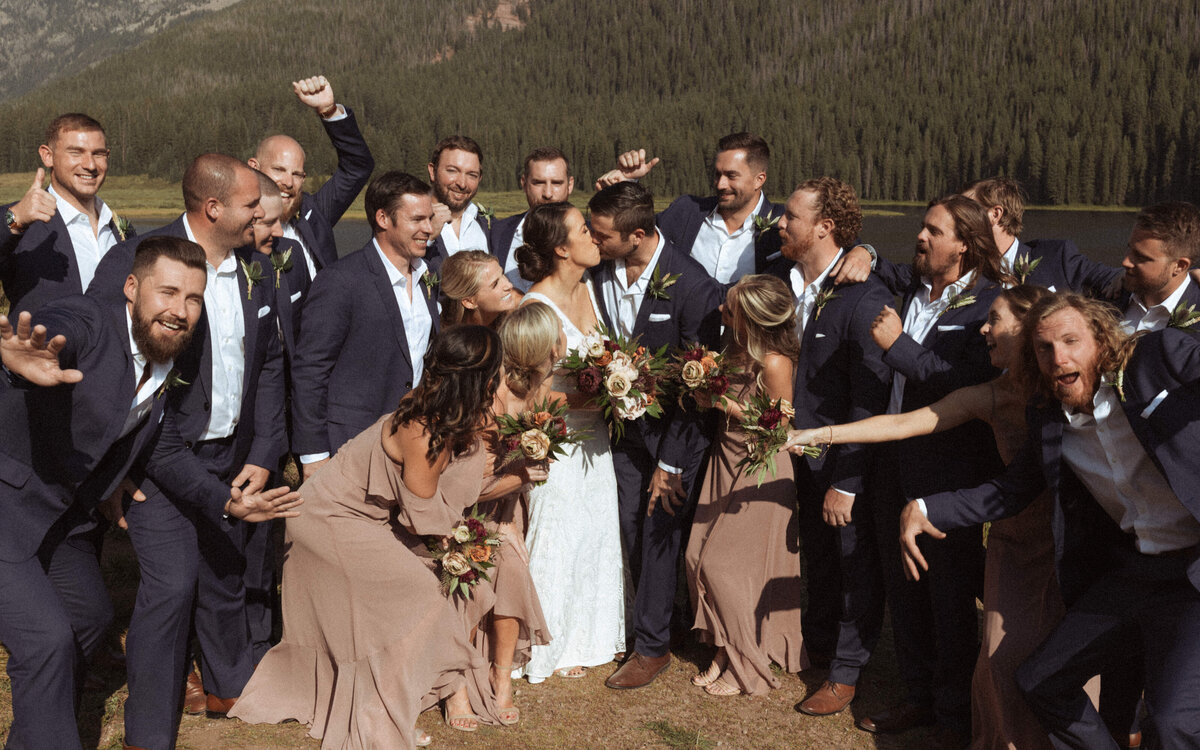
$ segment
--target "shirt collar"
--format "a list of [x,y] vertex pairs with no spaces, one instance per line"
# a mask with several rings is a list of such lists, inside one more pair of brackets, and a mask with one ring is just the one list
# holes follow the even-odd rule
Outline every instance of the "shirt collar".
[[803,289],[805,293],[814,292],[820,288],[830,273],[832,269],[844,254],[844,249],[840,248],[831,261],[811,284],[804,286],[803,275],[798,263],[794,265],[791,270],[791,277],[793,281],[793,287]]
[[665,245],[665,237],[660,230],[658,234],[658,243],[652,258],[638,278],[631,284],[626,285],[627,275],[625,271],[625,262],[623,258],[614,261],[614,276],[619,286],[629,293],[643,293],[646,289],[657,265]]
[[[751,227],[756,216],[760,215],[765,203],[765,193],[760,189],[759,197],[754,210],[748,215],[739,231],[743,231]],[[709,223],[714,226],[720,226],[723,230],[725,227],[724,220],[719,214],[719,204],[711,211],[706,220]]]
[[1015,238],[1008,249],[1004,252],[1002,257],[1005,268],[1010,271],[1014,270],[1017,259],[1020,242],[1018,238]]
[[1180,303],[1190,283],[1190,272],[1184,274],[1183,282],[1178,286],[1176,290],[1159,304],[1147,307],[1139,295],[1133,294],[1132,297],[1133,301],[1146,313],[1153,309],[1160,308],[1164,309],[1170,315]]
[[132,319],[128,304],[125,307],[127,327],[131,354],[136,363],[140,366],[144,368],[146,364],[146,360],[133,336],[132,329]]
[[1060,403],[1069,425],[1075,428],[1079,428],[1104,419],[1111,413],[1116,396],[1113,387],[1103,379],[1093,397],[1093,409],[1092,413],[1077,411]]
[[938,301],[948,301],[957,295],[972,287],[974,282],[975,270],[972,270],[954,282],[946,286],[938,300],[931,299],[932,283],[926,278],[921,276],[921,281],[924,287],[925,295],[931,303]]
[[[390,284],[405,289],[407,285],[407,278],[386,256],[375,238],[373,238],[372,243],[382,262]],[[426,273],[427,268],[423,258],[414,258],[409,261],[413,279],[418,280]]]
[[[214,268],[206,259],[206,267],[210,273],[221,274],[230,274],[236,271],[237,263],[234,252],[230,251],[220,265]],[[196,244],[200,244],[196,239],[185,212],[182,216],[182,222],[188,239]]]
[[[47,190],[56,200],[56,208],[64,223],[68,225],[82,217],[86,218],[84,214],[56,191],[52,184]],[[112,218],[112,211],[98,196],[94,198],[98,213],[98,226],[102,228],[108,225]]]

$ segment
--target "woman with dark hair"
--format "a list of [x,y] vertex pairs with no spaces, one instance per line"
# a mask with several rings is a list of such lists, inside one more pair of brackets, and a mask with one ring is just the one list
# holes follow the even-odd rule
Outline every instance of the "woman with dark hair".
[[[523,673],[534,684],[553,674],[571,679],[585,676],[585,668],[605,664],[625,649],[624,585],[615,476],[607,427],[597,409],[587,407],[588,398],[563,381],[558,387],[567,395],[569,427],[588,434],[581,443],[569,446],[567,453],[555,462],[546,483],[529,491],[529,524],[525,535],[530,557],[529,566],[553,640],[548,644],[535,647]],[[515,251],[522,277],[534,281],[523,303],[542,302],[557,316],[566,338],[566,350],[578,349],[600,323],[600,314],[587,270],[599,264],[600,256],[580,211],[566,202],[537,206],[525,217],[524,244]]]
[[710,666],[691,681],[711,695],[764,694],[781,684],[771,668],[773,661],[789,672],[798,672],[810,665],[801,634],[801,570],[795,542],[799,533],[792,462],[786,454],[776,456],[772,479],[761,483],[739,462],[747,456],[746,434],[740,427],[741,406],[755,393],[791,402],[796,359],[799,355],[793,295],[784,282],[770,275],[748,275],[731,288],[722,307],[723,322],[731,336],[728,357],[742,371],[732,376],[729,396],[712,405],[724,412],[699,497],[685,555],[688,585],[695,612],[694,628],[702,641],[717,648]]
[[[1046,493],[1016,516],[991,523],[985,564],[983,641],[972,680],[972,749],[1051,748],[1048,736],[1016,688],[1015,670],[1049,634],[1065,613],[1055,573],[1051,526],[1052,498]],[[1001,458],[1008,464],[1015,456],[1026,437],[1025,408],[1037,379],[1027,375],[1022,349],[1023,320],[1033,306],[1054,296],[1042,286],[1022,285],[1003,290],[991,306],[981,332],[987,341],[992,364],[1004,372],[992,381],[959,389],[929,406],[906,413],[876,416],[853,423],[792,431],[788,445],[795,452],[802,447],[846,443],[878,443],[948,430],[975,418],[990,424]]]
[[423,382],[400,402],[399,407],[342,447],[328,466],[300,487],[307,513],[287,528],[282,587],[284,628],[282,642],[266,654],[230,715],[251,723],[272,723],[292,719],[306,723],[323,748],[414,747],[429,740],[413,727],[419,711],[444,698],[449,718],[471,713],[464,688],[467,671],[486,667],[469,643],[456,610],[443,593],[426,546],[426,536],[444,537],[482,493],[487,455],[479,438],[499,382],[501,347],[497,334],[482,326],[457,326],[441,333],[426,356]]

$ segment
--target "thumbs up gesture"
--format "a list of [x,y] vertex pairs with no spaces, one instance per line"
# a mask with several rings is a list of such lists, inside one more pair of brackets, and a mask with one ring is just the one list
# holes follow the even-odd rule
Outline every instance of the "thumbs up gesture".
[[43,186],[46,171],[39,167],[30,187],[21,200],[10,208],[16,220],[16,224],[11,229],[17,233],[22,232],[35,221],[49,222],[56,212],[56,199]]

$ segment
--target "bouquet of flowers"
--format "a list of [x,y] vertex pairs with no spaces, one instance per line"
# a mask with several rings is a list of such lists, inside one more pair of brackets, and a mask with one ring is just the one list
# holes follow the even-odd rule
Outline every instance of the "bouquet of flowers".
[[502,447],[506,450],[500,466],[506,466],[522,458],[532,462],[537,462],[565,455],[565,445],[579,442],[583,436],[581,432],[568,429],[565,418],[567,407],[565,401],[552,401],[547,398],[530,410],[526,410],[514,416],[503,414],[496,417]]
[[718,401],[726,395],[730,388],[729,375],[741,371],[727,362],[724,354],[706,348],[699,344],[693,344],[677,352],[672,360],[666,367],[667,376],[673,384],[680,389],[679,402],[682,408],[684,396],[690,395],[694,403],[698,395],[706,396],[709,403]]
[[484,525],[482,516],[475,505],[458,525],[451,529],[447,537],[431,537],[425,542],[437,564],[438,572],[444,593],[451,595],[458,593],[469,600],[471,594],[471,588],[481,580],[491,580],[486,571],[496,566],[491,561],[502,542],[498,534],[489,534]]
[[[786,399],[770,399],[768,395],[755,393],[742,407],[741,427],[747,434],[747,456],[739,462],[738,467],[746,466],[749,473],[757,474],[757,482],[760,487],[769,468],[772,477],[776,476],[776,455],[787,441],[794,413],[791,403]],[[804,447],[805,455],[816,457],[821,455],[821,449],[813,447]]]
[[614,438],[619,440],[623,433],[623,421],[636,419],[646,414],[657,419],[663,412],[660,402],[660,382],[665,370],[665,345],[653,354],[637,343],[637,339],[630,341],[601,328],[586,336],[580,347],[569,352],[562,365],[574,379],[579,392],[591,397],[591,402],[601,408],[610,425]]

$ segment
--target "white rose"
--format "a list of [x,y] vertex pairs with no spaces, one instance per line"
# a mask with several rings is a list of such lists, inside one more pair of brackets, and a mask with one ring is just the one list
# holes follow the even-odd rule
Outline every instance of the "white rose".
[[624,420],[632,420],[640,417],[646,412],[647,402],[644,397],[626,396],[614,403],[614,410],[618,417]]
[[625,367],[632,367],[632,361],[630,357],[626,352],[619,350],[612,353],[612,365],[619,365]]
[[614,360],[605,369],[606,374],[619,374],[631,382],[637,379],[639,374],[636,368],[625,362],[618,362]]
[[465,525],[459,525],[453,531],[453,537],[457,543],[465,543],[474,536],[472,531]]
[[547,457],[550,445],[550,439],[544,432],[539,429],[531,429],[521,434],[519,441],[521,449],[525,457],[534,461],[541,461]]
[[688,388],[694,389],[700,386],[703,382],[705,378],[705,368],[701,362],[693,360],[689,360],[684,363],[681,372],[681,379]]
[[621,372],[609,372],[605,379],[605,387],[611,398],[617,399],[626,396],[632,387],[632,383],[631,379]]
[[604,341],[601,337],[595,334],[590,334],[583,339],[582,347],[590,357],[600,357],[605,351]]
[[472,569],[466,556],[459,552],[454,552],[448,554],[442,558],[442,564],[445,571],[452,576],[460,576]]

